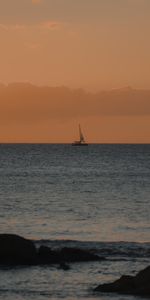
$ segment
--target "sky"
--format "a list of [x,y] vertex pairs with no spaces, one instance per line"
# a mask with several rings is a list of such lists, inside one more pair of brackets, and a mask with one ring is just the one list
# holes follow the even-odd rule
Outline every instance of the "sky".
[[[102,90],[112,90],[131,86],[135,89],[150,90],[150,0],[0,0],[0,82],[7,85],[13,82],[27,82],[37,86],[63,86],[75,89],[81,88],[94,94]],[[87,138],[92,142],[150,142],[150,126],[149,115],[134,114],[117,115],[111,114],[106,111],[95,116],[87,114],[69,117],[71,110],[70,105],[64,103],[64,108],[68,113],[68,118],[64,121],[63,114],[55,118],[50,114],[48,121],[43,120],[43,124],[35,104],[35,110],[30,122],[25,125],[20,121],[15,126],[13,118],[8,119],[7,108],[10,116],[10,106],[18,95],[18,86],[8,98],[4,116],[6,122],[0,122],[2,135],[0,141],[56,142],[69,142],[77,128],[79,121],[87,133]],[[21,104],[23,110],[25,103],[29,100],[21,96],[18,100]],[[39,123],[35,122],[36,110],[39,117]],[[0,96],[0,105],[3,105],[3,92]],[[145,104],[140,100],[141,112]],[[19,121],[20,105],[16,116]],[[82,107],[82,102],[78,102],[83,111],[86,104]],[[54,99],[50,96],[49,101],[53,103]],[[30,102],[27,107],[30,111]],[[42,107],[42,95],[41,97],[41,109]]]

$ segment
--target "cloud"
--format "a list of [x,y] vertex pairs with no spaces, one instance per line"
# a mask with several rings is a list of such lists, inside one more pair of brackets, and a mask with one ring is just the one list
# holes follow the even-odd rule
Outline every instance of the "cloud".
[[51,21],[46,21],[42,23],[39,25],[39,28],[43,29],[52,30],[50,29],[60,28],[63,24],[59,22]]
[[32,24],[18,24],[20,23],[14,24],[4,24],[0,23],[0,28],[1,30],[10,31],[15,31],[32,30],[50,30],[59,29],[63,27],[64,25],[64,23],[56,21],[48,20],[45,21],[40,23]]
[[119,117],[132,116],[150,116],[150,90],[119,89],[97,93],[88,93],[80,89],[72,90],[65,87],[37,87],[27,83],[17,83],[15,84],[11,84],[5,87],[0,88],[0,103],[1,107],[0,114],[0,124],[8,122],[8,119],[15,123],[26,123],[30,122],[34,123],[39,121],[45,121],[51,119],[64,120],[68,120],[80,117],[99,117],[108,116],[110,117],[115,116]]
[[119,89],[109,91],[105,91],[97,93],[88,93],[80,89],[73,90],[65,87],[39,87],[26,83],[17,83],[6,86],[0,84],[0,122],[1,136],[0,138],[2,142],[63,142],[72,141],[72,136],[73,126],[79,122],[82,124],[87,124],[89,141],[107,143],[130,142],[142,143],[150,143],[150,90]]
[[23,30],[27,28],[27,25],[19,24],[2,24],[1,22],[0,27],[0,29],[7,31],[16,31]]

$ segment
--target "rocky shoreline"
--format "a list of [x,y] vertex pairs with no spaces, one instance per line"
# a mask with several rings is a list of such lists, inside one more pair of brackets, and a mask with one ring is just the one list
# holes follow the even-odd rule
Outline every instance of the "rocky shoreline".
[[56,264],[60,264],[77,262],[98,261],[106,259],[104,258],[92,253],[89,251],[76,248],[69,248],[65,247],[59,250],[53,250],[49,247],[41,245],[38,249],[35,247],[34,242],[30,240],[14,234],[0,234],[0,265],[37,265]]
[[97,292],[110,293],[114,293],[130,295],[143,296],[149,298],[150,298],[150,266],[148,266],[148,267],[138,273],[137,274],[136,276],[132,276],[126,275],[121,276],[121,278],[117,280],[112,283],[108,283],[97,286],[94,291]]
[[[54,264],[58,265],[65,270],[69,269],[68,263],[82,262],[95,261],[100,261],[105,260],[105,257],[101,257],[95,254],[90,251],[77,248],[64,247],[58,250],[54,250],[49,247],[42,245],[37,249],[34,242],[30,240],[14,234],[0,234],[0,266],[23,266],[46,265],[50,265]],[[137,295],[146,297],[150,299],[150,266],[141,271],[135,276],[124,275],[119,279],[111,283],[101,284],[94,289],[94,292],[99,293],[114,293],[130,295]]]

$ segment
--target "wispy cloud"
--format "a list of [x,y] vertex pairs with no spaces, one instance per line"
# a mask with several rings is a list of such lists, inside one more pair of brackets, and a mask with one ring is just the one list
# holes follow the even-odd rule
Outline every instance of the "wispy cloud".
[[[1,106],[0,115],[0,124],[2,120],[8,121],[8,115],[14,119],[14,121],[19,120],[20,123],[24,121],[27,122],[30,116],[32,122],[36,120],[45,120],[51,118],[64,119],[76,118],[77,116],[86,117],[119,116],[117,117],[134,116],[150,116],[150,90],[136,90],[131,88],[123,89],[119,89],[96,93],[88,93],[83,90],[73,90],[63,87],[37,87],[27,83],[17,83],[6,86],[5,90],[5,94],[3,94],[3,90],[0,89],[0,102]],[[10,103],[14,103],[14,105],[10,107]]]
[[64,24],[60,22],[50,21],[46,21],[42,23],[37,26],[42,29],[48,29],[46,30],[52,29],[59,28],[63,26]]
[[11,30],[16,31],[25,29],[28,27],[26,25],[18,24],[2,24],[1,22],[0,27],[0,29],[8,31]]
[[31,30],[47,30],[62,29],[60,28],[64,27],[64,23],[63,23],[56,21],[48,20],[43,22],[35,24],[4,24],[0,23],[0,29],[3,30],[10,31],[14,31]]

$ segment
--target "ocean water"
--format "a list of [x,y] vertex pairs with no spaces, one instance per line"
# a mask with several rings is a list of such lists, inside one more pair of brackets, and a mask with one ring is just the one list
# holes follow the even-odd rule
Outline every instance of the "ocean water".
[[150,258],[150,145],[90,145],[86,147],[74,147],[70,145],[42,144],[0,144],[0,233],[13,233],[21,235],[34,241],[37,247],[41,244],[48,245],[55,248],[60,248],[64,246],[84,248],[106,257],[105,261],[100,262],[78,263],[70,264],[70,270],[66,271],[62,270],[57,266],[4,268],[0,268],[0,299],[15,300],[33,299],[39,300],[46,299],[87,299],[92,300],[97,299],[106,300],[115,299],[119,300],[126,299],[132,300],[136,297],[105,294],[97,294],[92,291],[98,284],[111,281],[124,274],[134,274],[149,264]]

